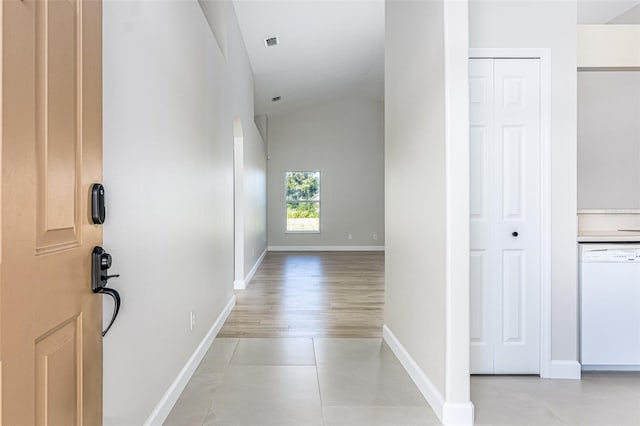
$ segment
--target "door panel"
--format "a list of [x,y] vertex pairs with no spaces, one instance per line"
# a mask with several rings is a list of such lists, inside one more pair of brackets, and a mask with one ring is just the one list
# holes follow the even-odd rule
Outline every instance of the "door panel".
[[493,349],[492,322],[490,292],[488,276],[489,270],[489,257],[486,250],[471,250],[470,263],[470,270],[472,279],[470,290],[470,327],[471,349],[470,365],[471,371],[478,371],[492,368],[493,364]]
[[102,180],[101,69],[101,5],[100,1],[62,0],[2,1],[2,113],[1,126],[2,160],[1,236],[4,249],[0,274],[0,357],[2,364],[1,418],[4,425],[47,425],[100,425],[102,418],[102,377],[101,298],[91,292],[91,250],[103,240],[101,227],[90,224],[89,199],[91,184]]
[[485,251],[481,250],[472,250],[470,258],[471,268],[477,278],[476,284],[471,289],[471,318],[472,318],[470,331],[471,341],[476,344],[486,344],[487,335],[485,331],[484,323],[485,307],[483,303],[486,285],[485,277],[486,269],[486,258]]
[[[535,59],[472,59],[470,67],[470,83],[483,81],[483,89],[471,89],[470,119],[471,185],[471,289],[472,305],[481,305],[472,321],[481,321],[488,328],[482,345],[471,339],[471,369],[472,373],[499,374],[539,374],[540,246],[540,100],[539,61]],[[484,252],[487,271],[474,267],[474,253]],[[486,205],[487,216],[474,215],[474,206]],[[485,153],[477,154],[480,139]],[[472,182],[479,177],[483,183]]]
[[523,208],[522,204],[523,182],[523,156],[522,137],[523,129],[519,126],[505,126],[503,129],[503,183],[502,194],[503,218],[506,220],[522,220]]
[[491,233],[494,219],[498,212],[492,196],[496,183],[496,177],[492,170],[495,161],[492,157],[494,149],[494,85],[493,70],[494,64],[492,59],[478,59],[470,61],[470,197],[471,212],[470,223],[471,247],[470,270],[470,317],[472,334],[470,345],[470,372],[493,372],[495,316],[497,302],[493,288],[495,280],[492,276],[498,266],[496,259],[494,244]]
[[[494,85],[495,89],[494,116],[495,133],[498,137],[497,146],[504,148],[497,156],[502,158],[503,165],[497,169],[503,190],[501,197],[504,210],[502,220],[498,219],[495,228],[502,260],[502,271],[498,274],[504,278],[495,297],[503,301],[500,329],[511,331],[496,343],[494,357],[494,373],[512,374],[539,374],[540,352],[540,295],[540,110],[539,59],[500,59],[494,61]],[[518,236],[514,237],[512,232],[517,232]]]
[[523,340],[523,320],[522,315],[524,311],[524,300],[525,292],[523,287],[524,281],[523,277],[524,261],[524,254],[522,250],[503,250],[502,304],[502,343],[506,345],[513,344],[520,344]]
[[[36,378],[36,424],[69,425],[77,424],[82,411],[82,399],[77,396],[81,393],[78,379],[82,376],[82,346],[78,337],[81,324],[80,318],[76,317],[68,320],[45,335],[37,339],[35,346],[36,365],[35,370]],[[62,388],[65,392],[59,392]]]
[[80,199],[80,139],[78,134],[79,110],[78,94],[81,90],[81,83],[78,77],[81,67],[82,56],[78,50],[78,30],[80,22],[78,15],[79,4],[75,1],[39,1],[35,3],[36,13],[35,29],[36,35],[36,109],[37,195],[37,217],[38,227],[36,252],[40,254],[62,250],[79,245]]
[[487,138],[488,130],[486,126],[472,126],[470,132],[470,156],[472,160],[470,163],[471,192],[477,195],[471,201],[470,209],[471,219],[478,221],[483,221],[487,219],[487,205],[488,203],[486,191],[487,191],[486,178],[488,164]]

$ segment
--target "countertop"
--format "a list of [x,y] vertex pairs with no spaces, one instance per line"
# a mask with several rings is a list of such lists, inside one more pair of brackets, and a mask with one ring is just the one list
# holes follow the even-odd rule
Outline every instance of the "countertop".
[[578,223],[577,241],[585,243],[589,242],[598,243],[620,242],[633,243],[640,242],[640,210],[579,210],[577,215]]
[[580,233],[577,238],[577,242],[599,242],[603,243],[610,242],[640,242],[640,232],[626,231],[618,231],[607,230],[603,231],[584,231]]

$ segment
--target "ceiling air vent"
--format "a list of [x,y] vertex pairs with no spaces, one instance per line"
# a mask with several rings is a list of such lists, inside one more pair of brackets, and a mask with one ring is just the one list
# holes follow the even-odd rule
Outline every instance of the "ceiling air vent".
[[281,96],[276,96],[275,98],[274,96],[271,100],[272,102],[276,102],[281,100]]
[[279,44],[278,38],[275,36],[267,38],[264,41],[266,47],[270,47],[275,46]]

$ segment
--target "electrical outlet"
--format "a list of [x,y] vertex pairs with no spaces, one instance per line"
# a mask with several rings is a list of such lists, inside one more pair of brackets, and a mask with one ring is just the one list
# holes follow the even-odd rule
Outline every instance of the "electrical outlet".
[[196,325],[196,316],[194,311],[191,311],[190,314],[190,330],[193,331]]
[[377,240],[378,238],[378,234],[376,233],[375,232],[372,236],[373,240]]
[[348,240],[352,240],[353,237],[352,234],[348,234]]

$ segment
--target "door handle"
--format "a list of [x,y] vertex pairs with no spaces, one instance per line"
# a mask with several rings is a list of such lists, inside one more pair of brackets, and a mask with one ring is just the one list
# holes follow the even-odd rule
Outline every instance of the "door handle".
[[520,234],[516,231],[513,231],[512,234],[513,237],[518,237],[519,235]]
[[110,254],[105,251],[101,246],[95,246],[92,252],[92,289],[93,293],[107,295],[113,298],[115,303],[113,314],[110,322],[106,328],[102,333],[104,337],[115,321],[120,309],[121,301],[120,294],[114,289],[106,287],[109,279],[119,277],[119,274],[109,275],[108,271],[112,264],[112,258]]
[[117,317],[119,312],[121,301],[119,293],[114,289],[102,287],[93,293],[100,294],[106,294],[114,299],[114,309],[111,320],[105,330],[102,331],[102,336],[104,337],[111,327],[115,321],[116,317]]

